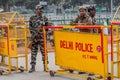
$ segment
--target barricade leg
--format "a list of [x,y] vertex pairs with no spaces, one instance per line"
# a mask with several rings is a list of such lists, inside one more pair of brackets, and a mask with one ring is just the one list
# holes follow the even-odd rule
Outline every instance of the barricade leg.
[[47,46],[46,41],[47,43],[46,35],[47,37],[45,29],[43,28],[44,33],[43,34],[44,46],[44,55],[43,53],[44,57],[43,61],[44,71],[48,72],[49,71],[48,68],[48,62],[49,64],[48,59],[47,50]]
[[11,73],[11,60],[9,55],[8,58],[8,73]]

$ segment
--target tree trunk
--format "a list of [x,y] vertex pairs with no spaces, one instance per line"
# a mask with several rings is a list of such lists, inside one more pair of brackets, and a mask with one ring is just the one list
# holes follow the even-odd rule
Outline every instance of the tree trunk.
[[10,7],[8,2],[4,3],[3,2],[3,6],[4,12],[9,12],[10,11]]
[[108,0],[108,10],[110,13],[111,9],[111,0]]

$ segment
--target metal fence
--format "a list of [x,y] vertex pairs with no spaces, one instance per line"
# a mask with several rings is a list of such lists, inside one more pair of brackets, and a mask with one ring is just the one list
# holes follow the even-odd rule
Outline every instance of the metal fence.
[[[60,24],[64,25],[65,24],[70,24],[70,22],[76,18],[78,14],[58,14],[60,15],[54,14],[46,14],[46,15],[51,22],[55,25],[60,25]],[[100,13],[102,14],[98,13],[97,13],[95,17],[96,17],[96,24],[104,24],[105,21],[108,25],[111,21],[110,13]],[[31,14],[25,14],[23,15],[22,15],[24,19],[24,20],[28,21],[31,15],[32,16]],[[27,25],[28,27],[28,24]]]

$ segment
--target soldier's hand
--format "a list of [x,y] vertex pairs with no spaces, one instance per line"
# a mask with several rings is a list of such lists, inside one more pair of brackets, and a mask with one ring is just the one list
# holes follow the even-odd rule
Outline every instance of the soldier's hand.
[[75,25],[75,23],[74,22],[70,22],[70,25]]
[[42,26],[39,26],[37,30],[37,32],[41,32],[39,31],[42,30]]

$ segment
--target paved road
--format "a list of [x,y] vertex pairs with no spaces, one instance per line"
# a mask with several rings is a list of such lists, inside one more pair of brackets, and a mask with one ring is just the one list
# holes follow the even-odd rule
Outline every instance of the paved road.
[[[55,77],[50,77],[49,73],[43,71],[43,68],[41,59],[41,55],[39,54],[38,53],[37,59],[36,72],[32,73],[24,72],[23,73],[19,72],[13,72],[10,74],[5,74],[1,76],[0,75],[0,80],[85,80],[87,79],[82,79],[68,76],[60,75],[56,74]],[[56,70],[60,68],[57,66],[55,66],[54,57],[54,53],[49,53],[48,57],[49,55],[48,60],[49,58],[49,69],[52,70]],[[19,59],[19,66],[22,65],[24,65],[24,59]],[[28,55],[29,58],[29,62],[30,60],[30,53],[29,56]],[[15,63],[15,61],[12,61],[12,63]],[[120,79],[114,79],[116,80],[120,80]],[[30,69],[30,64],[29,67]]]
[[[1,76],[0,75],[0,80],[81,80],[83,79],[73,78],[75,77],[70,77],[59,75],[55,75],[55,77],[50,77],[49,73],[43,71],[43,68],[41,59],[41,55],[39,54],[38,53],[37,59],[36,72],[32,73],[24,72],[22,73],[18,71],[17,73],[16,71],[11,73],[12,74],[5,74]],[[49,62],[50,66],[49,64],[49,69],[54,70],[56,70],[60,68],[57,66],[55,66],[54,61],[54,53],[49,53]],[[19,65],[24,65],[24,59],[19,59]],[[29,62],[30,60],[30,53],[29,55]],[[12,61],[12,65],[14,62],[16,61]],[[30,69],[30,64],[29,67]]]

